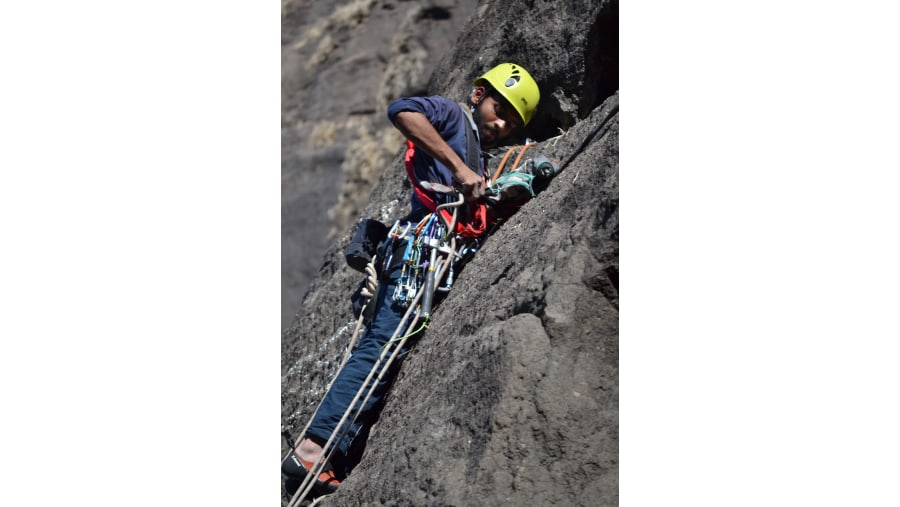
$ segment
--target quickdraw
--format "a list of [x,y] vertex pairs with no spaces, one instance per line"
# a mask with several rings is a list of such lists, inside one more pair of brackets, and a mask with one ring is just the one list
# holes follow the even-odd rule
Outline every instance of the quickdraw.
[[441,223],[436,214],[432,213],[425,216],[419,223],[412,234],[399,236],[398,239],[407,241],[407,245],[402,262],[401,274],[397,281],[392,299],[405,308],[421,289],[433,292],[434,287],[424,287],[429,278],[426,274],[430,271],[434,271],[435,266],[438,262],[436,255],[444,245],[447,233],[446,225]]

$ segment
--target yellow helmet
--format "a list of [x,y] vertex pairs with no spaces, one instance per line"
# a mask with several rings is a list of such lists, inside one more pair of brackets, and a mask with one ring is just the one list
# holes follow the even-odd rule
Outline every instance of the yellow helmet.
[[503,63],[493,68],[474,81],[474,86],[480,86],[485,81],[491,84],[516,110],[526,126],[531,119],[537,107],[540,97],[539,87],[530,74],[522,67],[512,63]]

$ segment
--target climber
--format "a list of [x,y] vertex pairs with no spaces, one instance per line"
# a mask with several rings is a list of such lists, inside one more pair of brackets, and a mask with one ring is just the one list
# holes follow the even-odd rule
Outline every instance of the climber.
[[[441,96],[400,98],[388,107],[387,116],[392,123],[410,142],[408,171],[411,179],[451,186],[462,192],[469,206],[475,208],[485,197],[484,157],[481,148],[494,147],[517,128],[528,124],[536,110],[540,95],[537,83],[525,69],[515,63],[501,63],[476,79],[465,106]],[[375,365],[380,352],[403,321],[405,310],[393,297],[400,269],[391,265],[383,268],[380,284],[374,296],[375,312],[359,342],[329,389],[301,441],[282,463],[282,472],[286,476],[285,487],[290,492],[292,483],[302,480],[317,461],[345,411]],[[335,442],[336,451],[317,477],[313,490],[321,494],[334,492],[348,471],[343,459],[351,450],[351,443],[367,429],[399,366],[395,361],[342,439]],[[403,220],[413,224],[434,209],[434,204],[448,202],[449,196],[436,193],[422,193],[420,188],[411,197],[411,212]],[[402,251],[403,245],[394,244],[392,252]],[[390,257],[390,252],[379,252],[378,258]],[[400,354],[405,354],[410,345],[406,345]]]

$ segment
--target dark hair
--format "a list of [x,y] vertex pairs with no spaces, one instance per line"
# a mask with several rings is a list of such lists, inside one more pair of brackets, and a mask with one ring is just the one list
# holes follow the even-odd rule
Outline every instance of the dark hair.
[[488,82],[485,80],[479,85],[486,88],[485,97],[489,97],[501,103],[512,107],[512,105],[506,97],[498,91]]
[[508,103],[508,99],[507,99],[498,91],[489,85],[488,84],[489,88],[486,95],[502,103]]

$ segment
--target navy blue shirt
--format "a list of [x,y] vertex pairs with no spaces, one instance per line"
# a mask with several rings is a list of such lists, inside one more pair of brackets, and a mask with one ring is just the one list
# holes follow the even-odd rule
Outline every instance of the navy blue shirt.
[[[393,102],[388,108],[387,113],[389,120],[393,123],[398,113],[405,111],[422,113],[435,128],[441,137],[459,156],[462,160],[466,161],[467,142],[465,128],[472,128],[472,124],[461,108],[460,104],[440,96],[418,97],[401,98]],[[453,186],[453,173],[448,168],[421,149],[416,149],[413,158],[415,176],[420,181],[436,182],[448,186]],[[483,174],[483,158],[479,150],[479,167],[470,168],[479,175]],[[411,202],[413,211],[424,207],[413,194]],[[436,198],[435,202],[441,203],[442,199]],[[475,132],[477,140],[477,129]]]

